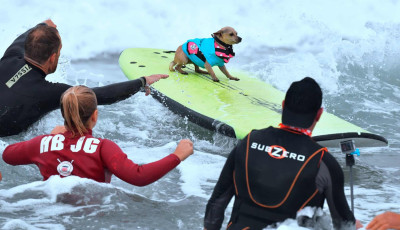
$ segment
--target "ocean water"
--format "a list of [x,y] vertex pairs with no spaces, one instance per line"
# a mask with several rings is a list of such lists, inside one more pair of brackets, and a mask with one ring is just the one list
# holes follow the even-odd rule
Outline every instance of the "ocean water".
[[[57,73],[47,76],[49,80],[73,85],[84,84],[93,87],[127,80],[118,67],[118,56],[123,49],[131,47],[153,47],[173,50],[189,38],[205,37],[225,26],[233,26],[244,40],[234,47],[236,55],[227,66],[231,69],[245,70],[284,92],[292,81],[311,75],[319,82],[324,92],[324,109],[369,131],[387,137],[389,147],[362,149],[354,167],[355,216],[365,225],[376,215],[386,210],[400,212],[400,121],[400,81],[398,77],[400,70],[400,13],[400,3],[396,1],[353,0],[321,1],[232,1],[220,3],[208,0],[200,1],[88,1],[0,0],[0,51],[1,55],[17,35],[50,17],[57,25],[64,43]],[[138,163],[152,162],[171,153],[181,138],[190,138],[194,143],[194,154],[159,181],[145,187],[134,187],[114,177],[110,185],[73,177],[64,178],[54,177],[44,182],[36,167],[32,165],[12,167],[0,160],[0,170],[4,177],[0,184],[0,229],[162,229],[202,229],[205,206],[225,161],[236,140],[208,131],[174,114],[151,97],[139,92],[127,100],[111,105],[98,107],[100,119],[94,130],[95,135],[115,141],[127,154],[129,158]],[[22,134],[0,139],[0,154],[10,144],[50,132],[54,126],[64,123],[58,110],[50,113]],[[329,149],[343,167],[346,177],[345,188],[350,202],[349,170],[345,165],[344,157],[338,149]],[[288,219],[277,229],[300,229],[296,221]],[[325,207],[323,224],[329,229],[329,210]],[[230,215],[231,203],[226,212],[226,221]]]

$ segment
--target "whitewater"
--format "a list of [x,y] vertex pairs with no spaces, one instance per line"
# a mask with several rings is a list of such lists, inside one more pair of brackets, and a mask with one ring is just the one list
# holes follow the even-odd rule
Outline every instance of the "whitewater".
[[[282,91],[286,91],[291,82],[309,75],[318,81],[324,92],[323,106],[325,110],[369,131],[387,137],[389,147],[361,148],[354,167],[355,216],[366,226],[374,216],[387,210],[400,213],[400,120],[400,81],[398,75],[400,71],[400,2],[394,1],[355,0],[321,1],[258,0],[250,1],[148,1],[128,0],[100,1],[0,0],[0,55],[4,52],[16,37],[37,24],[49,18],[56,24],[62,39],[63,46],[57,71],[46,78],[51,81],[77,85],[82,84],[94,87],[127,80],[118,66],[118,56],[125,48],[144,47],[174,50],[188,39],[205,37],[225,26],[233,26],[244,41],[234,47],[236,55],[227,65],[228,69],[244,70]],[[95,136],[111,139],[119,145],[133,162],[142,163],[155,161],[171,153],[182,138],[190,138],[194,143],[194,154],[159,181],[145,187],[134,187],[114,177],[109,185],[75,177],[62,178],[55,176],[44,182],[36,166],[30,165],[13,167],[0,160],[0,170],[4,177],[0,184],[0,229],[54,230],[81,229],[202,229],[205,208],[227,156],[238,141],[204,129],[173,113],[151,97],[140,92],[128,99],[112,105],[99,106],[99,121],[93,132]],[[22,134],[0,139],[0,155],[7,145],[50,132],[54,126],[64,124],[60,111],[52,111]],[[344,156],[337,147],[330,150],[342,166],[345,174],[345,192],[350,203],[349,173]],[[277,229],[300,229],[295,220],[287,219]],[[323,223],[330,230],[329,211],[325,203]],[[231,203],[225,213],[224,229],[230,215]]]

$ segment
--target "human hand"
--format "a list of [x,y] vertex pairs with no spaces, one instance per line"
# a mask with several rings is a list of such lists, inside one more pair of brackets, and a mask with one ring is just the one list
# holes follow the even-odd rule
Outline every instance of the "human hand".
[[191,140],[188,139],[184,139],[180,141],[174,152],[175,156],[176,154],[180,160],[183,161],[188,157],[193,154],[193,144]]
[[57,28],[57,27],[51,19],[48,19],[43,22],[45,23],[49,26],[52,27]]
[[144,88],[144,89],[146,92],[146,96],[150,94],[150,85],[154,83],[155,82],[156,82],[161,79],[165,79],[165,78],[169,77],[169,75],[163,74],[154,74],[149,76],[143,77],[146,78],[146,84]]
[[155,75],[145,76],[146,82],[146,84],[150,85],[154,83],[155,82],[156,82],[161,79],[164,79],[169,77],[169,75],[163,74],[153,74]]
[[377,230],[396,229],[400,229],[400,214],[399,214],[392,212],[388,212],[390,211],[386,212],[376,216],[367,226],[366,229]]
[[359,229],[363,227],[363,224],[358,220],[356,220],[356,229]]
[[63,125],[59,126],[56,126],[51,132],[51,134],[56,134],[63,133],[67,131],[65,127],[66,126],[62,126]]
[[146,91],[145,95],[148,96],[150,93],[150,88],[149,86],[155,82],[156,82],[161,79],[164,79],[169,77],[169,75],[161,74],[153,74],[155,75],[145,76],[146,81],[145,90]]

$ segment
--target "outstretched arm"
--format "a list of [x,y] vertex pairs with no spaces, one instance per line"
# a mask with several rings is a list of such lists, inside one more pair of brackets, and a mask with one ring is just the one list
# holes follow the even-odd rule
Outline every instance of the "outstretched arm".
[[37,148],[38,143],[40,143],[40,141],[43,136],[42,134],[42,136],[38,136],[30,140],[16,143],[10,145],[6,147],[3,153],[2,157],[4,161],[8,164],[13,165],[22,165],[31,164],[33,163],[32,158],[35,157],[36,151],[31,150]]
[[143,86],[146,91],[146,96],[150,94],[150,90],[149,86],[154,83],[161,79],[164,79],[168,77],[168,75],[160,74],[156,74],[152,75],[133,80],[117,83],[101,87],[92,88],[96,95],[97,99],[99,105],[105,105],[110,104],[126,99],[131,96],[138,92]]
[[343,172],[340,166],[331,154],[327,152],[325,153],[322,161],[320,167],[316,180],[317,186],[319,191],[323,192],[326,198],[329,208],[332,219],[333,224],[335,229],[342,229],[346,227],[355,226],[355,219],[353,214],[349,207],[345,196],[344,189],[344,177]]
[[177,166],[183,160],[193,153],[193,146],[190,140],[182,140],[178,145],[175,152],[157,161],[151,163],[140,165],[137,164],[128,159],[126,154],[113,142],[109,140],[104,140],[101,149],[101,155],[106,168],[113,174],[114,174],[119,178],[133,185],[140,186],[144,186],[155,182]]

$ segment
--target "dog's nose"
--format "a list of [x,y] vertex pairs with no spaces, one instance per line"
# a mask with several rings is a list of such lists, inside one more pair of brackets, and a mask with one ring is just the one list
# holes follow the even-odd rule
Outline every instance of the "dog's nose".
[[238,36],[238,42],[241,42],[242,40],[242,38]]

